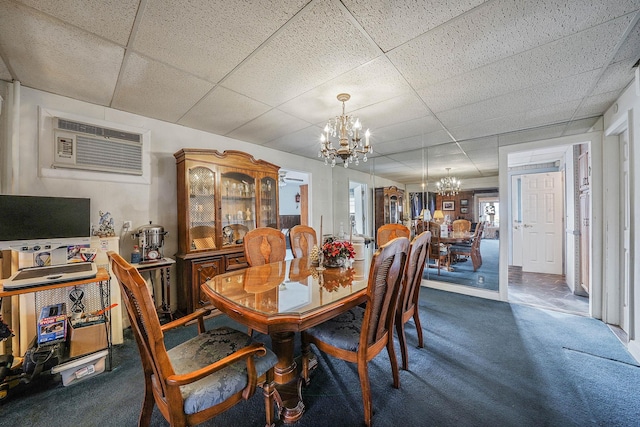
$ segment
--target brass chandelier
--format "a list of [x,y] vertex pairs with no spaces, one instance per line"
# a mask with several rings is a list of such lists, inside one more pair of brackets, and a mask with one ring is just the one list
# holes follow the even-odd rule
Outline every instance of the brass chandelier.
[[457,195],[460,190],[461,181],[455,177],[450,177],[450,172],[451,168],[446,168],[447,172],[447,177],[443,178],[436,183],[437,192],[443,196],[450,196]]
[[[370,132],[368,129],[365,133],[365,141],[363,146],[361,136],[362,124],[358,118],[345,114],[345,102],[350,99],[350,95],[345,93],[337,94],[337,98],[342,104],[342,114],[328,121],[321,136],[321,145],[318,157],[324,158],[325,165],[331,164],[334,167],[338,158],[342,159],[345,168],[347,168],[349,163],[359,164],[360,155],[363,155],[362,160],[367,162],[367,154],[373,152],[372,147],[369,142]],[[339,138],[339,147],[335,148],[330,138]]]

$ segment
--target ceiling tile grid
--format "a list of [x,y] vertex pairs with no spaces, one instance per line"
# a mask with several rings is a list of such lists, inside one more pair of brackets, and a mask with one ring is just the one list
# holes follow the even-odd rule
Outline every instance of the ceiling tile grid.
[[454,163],[462,176],[497,174],[495,143],[506,144],[587,132],[634,78],[633,66],[640,56],[640,0],[462,0],[454,2],[445,0],[266,0],[258,2],[231,2],[223,0],[192,0],[185,2],[121,0],[0,0],[0,80],[19,80],[21,85],[246,141],[318,160],[319,135],[327,120],[341,113],[342,106],[335,96],[346,91],[352,97],[345,105],[346,113],[356,115],[372,133],[373,153],[370,161],[351,168],[408,183],[422,181],[422,153],[428,153],[429,174]]

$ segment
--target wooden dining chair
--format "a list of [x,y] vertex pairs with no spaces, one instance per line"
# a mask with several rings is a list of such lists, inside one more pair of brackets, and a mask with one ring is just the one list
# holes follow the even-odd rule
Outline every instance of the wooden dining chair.
[[269,227],[260,227],[247,232],[244,236],[243,243],[246,260],[249,266],[257,266],[278,261],[283,261],[286,257],[286,239],[284,235],[280,230]]
[[401,224],[394,223],[392,224],[385,224],[379,227],[377,233],[377,237],[376,241],[379,248],[391,240],[399,237],[403,237],[410,238],[411,233],[409,228]]
[[393,326],[409,243],[408,237],[395,239],[380,247],[373,256],[369,274],[365,308],[357,306],[344,313],[302,332],[302,378],[309,384],[309,362],[311,355],[310,345],[314,344],[319,350],[332,356],[352,363],[356,363],[363,397],[365,425],[370,426],[373,412],[372,407],[370,382],[368,372],[368,363],[386,347],[391,363],[394,387],[399,388],[399,374],[393,341]]
[[450,263],[450,254],[448,245],[441,244],[440,239],[441,234],[440,228],[440,224],[433,222],[429,222],[429,230],[431,233],[431,239],[429,247],[429,259],[434,260],[438,271],[438,275],[440,275],[440,271],[443,266],[449,267]]
[[[228,409],[242,400],[247,400],[254,394],[257,386],[261,385],[265,402],[266,426],[273,426],[275,421],[274,402],[275,392],[273,368],[277,362],[277,356],[263,344],[252,340],[250,336],[231,328],[225,327],[205,331],[203,316],[210,314],[210,310],[199,310],[167,324],[160,325],[155,306],[145,280],[138,271],[114,251],[107,252],[112,271],[119,283],[141,358],[145,384],[142,409],[139,418],[138,426],[149,426],[155,404],[171,426],[190,426],[199,424]],[[198,326],[198,335],[168,350],[164,344],[164,332],[195,320]]]
[[463,219],[457,219],[459,220],[454,220],[452,224],[452,230],[454,233],[465,232],[470,232],[471,228],[471,223],[469,220]]
[[456,244],[451,246],[450,249],[451,255],[456,257],[461,256],[470,257],[472,261],[474,273],[482,264],[482,258],[480,250],[480,246],[482,238],[482,234],[484,227],[484,223],[481,223],[477,226],[475,234],[470,245],[462,244]]
[[289,233],[290,245],[293,257],[295,258],[308,257],[312,250],[317,244],[317,239],[315,230],[311,227],[304,225],[296,225],[290,229]]
[[402,368],[408,371],[408,354],[404,326],[411,318],[413,318],[417,333],[418,339],[418,348],[424,348],[423,335],[419,315],[418,302],[421,283],[426,261],[428,257],[431,234],[429,231],[425,231],[414,238],[409,247],[409,251],[405,267],[402,289],[396,314],[395,324],[401,351],[402,359]]

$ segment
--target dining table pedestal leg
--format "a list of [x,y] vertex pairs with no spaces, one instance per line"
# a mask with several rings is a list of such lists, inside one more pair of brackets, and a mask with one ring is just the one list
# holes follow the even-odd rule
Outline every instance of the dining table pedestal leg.
[[294,423],[302,417],[305,407],[303,402],[301,393],[302,383],[294,356],[294,332],[276,332],[270,334],[272,342],[272,349],[279,359],[274,369],[274,378],[276,385],[276,400],[282,421],[288,424]]

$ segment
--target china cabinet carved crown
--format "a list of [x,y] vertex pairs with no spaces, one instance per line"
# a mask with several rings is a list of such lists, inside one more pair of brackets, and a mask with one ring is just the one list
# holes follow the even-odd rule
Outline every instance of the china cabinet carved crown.
[[271,227],[279,229],[278,202],[278,166],[262,160],[257,160],[247,153],[231,150],[221,152],[209,149],[183,149],[174,154],[177,164],[178,253],[177,257],[178,289],[178,309],[187,314],[202,306],[209,304],[208,300],[201,292],[201,285],[215,275],[248,267],[241,243],[245,233],[257,227]]

